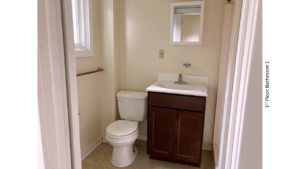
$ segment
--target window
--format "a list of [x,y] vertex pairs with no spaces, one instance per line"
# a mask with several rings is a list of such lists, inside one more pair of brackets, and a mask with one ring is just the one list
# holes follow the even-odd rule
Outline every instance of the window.
[[72,0],[72,14],[73,24],[74,40],[75,54],[77,57],[81,57],[92,56],[93,54],[93,33],[92,14],[91,1],[89,0]]

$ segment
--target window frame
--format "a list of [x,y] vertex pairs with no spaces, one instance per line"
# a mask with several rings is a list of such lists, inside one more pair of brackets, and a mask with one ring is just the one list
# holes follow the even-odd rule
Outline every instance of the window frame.
[[92,1],[90,0],[72,0],[72,17],[73,23],[72,27],[73,31],[73,37],[74,55],[77,57],[86,57],[93,56],[94,54],[94,50],[93,29],[93,18]]

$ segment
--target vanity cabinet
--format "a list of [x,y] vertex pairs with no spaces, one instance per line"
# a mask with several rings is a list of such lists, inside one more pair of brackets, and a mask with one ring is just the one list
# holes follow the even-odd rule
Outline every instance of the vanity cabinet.
[[152,92],[148,92],[148,149],[147,151],[151,158],[155,159],[171,161],[191,164],[199,166],[201,162],[201,151],[203,136],[204,117],[206,97],[200,97],[183,95],[169,94]]

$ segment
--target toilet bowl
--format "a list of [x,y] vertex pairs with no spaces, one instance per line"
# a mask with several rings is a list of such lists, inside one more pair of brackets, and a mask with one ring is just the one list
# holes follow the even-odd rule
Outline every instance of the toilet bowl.
[[113,153],[111,161],[112,165],[116,166],[117,167],[125,167],[130,165],[134,160],[136,156],[137,152],[137,148],[134,148],[133,145],[138,136],[138,131],[137,122],[130,121],[124,120],[119,120],[112,123],[107,127],[106,132],[106,139],[113,147]]
[[106,139],[111,146],[113,147],[113,151],[111,160],[111,164],[116,167],[124,167],[128,166],[133,163],[137,154],[137,147],[133,147],[134,143],[138,136],[138,121],[143,121],[146,115],[146,104],[147,92],[142,92],[122,91],[117,93],[119,112],[122,120],[118,120],[113,122],[107,126],[106,131]]

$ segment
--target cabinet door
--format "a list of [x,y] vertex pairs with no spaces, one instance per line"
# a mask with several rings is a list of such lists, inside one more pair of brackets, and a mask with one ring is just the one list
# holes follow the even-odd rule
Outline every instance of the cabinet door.
[[177,129],[175,134],[177,138],[176,143],[175,157],[177,160],[181,160],[187,162],[197,165],[201,164],[200,163],[201,156],[202,138],[203,126],[204,118],[204,114],[199,112],[178,111],[177,124]]
[[171,109],[157,108],[153,107],[149,107],[148,112],[149,113],[148,120],[148,154],[149,152],[151,158],[156,157],[154,158],[167,159],[165,160],[170,159],[173,155],[174,140],[175,138],[174,136],[176,124],[176,111]]

